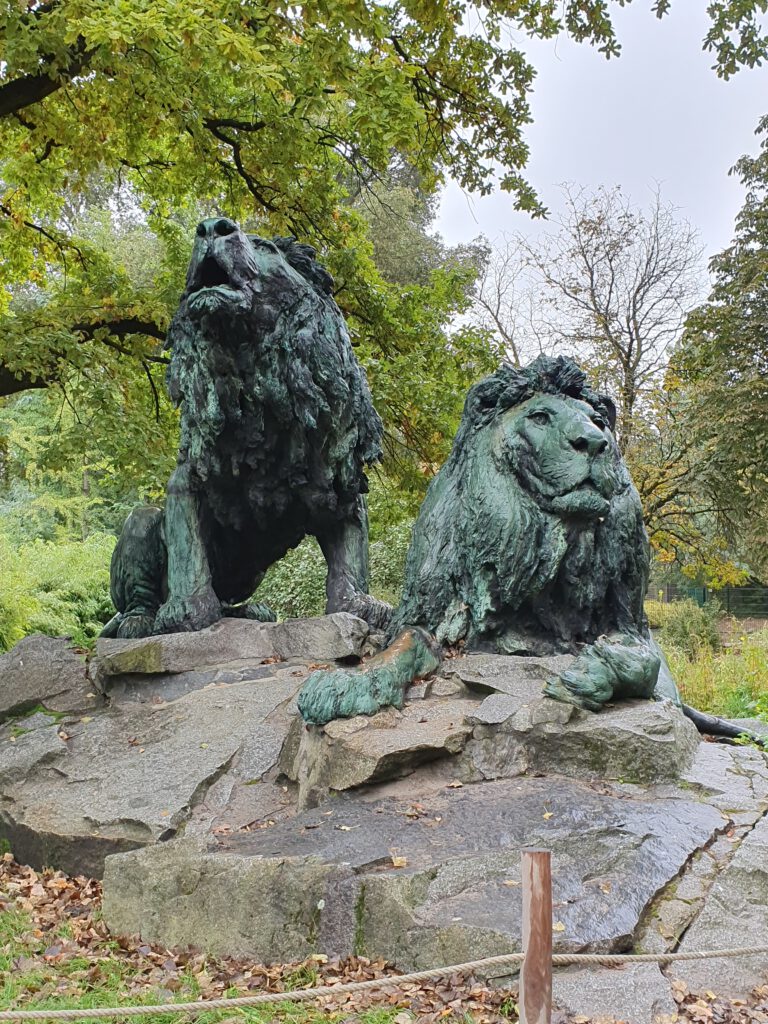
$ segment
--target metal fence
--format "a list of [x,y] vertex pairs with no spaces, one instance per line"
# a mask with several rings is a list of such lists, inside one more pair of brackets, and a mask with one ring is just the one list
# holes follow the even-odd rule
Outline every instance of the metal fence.
[[704,587],[682,587],[671,585],[666,585],[655,592],[649,591],[648,597],[661,600],[665,603],[678,600],[691,599],[701,606],[715,600],[724,612],[739,618],[768,618],[768,587],[759,586],[727,587],[717,590]]

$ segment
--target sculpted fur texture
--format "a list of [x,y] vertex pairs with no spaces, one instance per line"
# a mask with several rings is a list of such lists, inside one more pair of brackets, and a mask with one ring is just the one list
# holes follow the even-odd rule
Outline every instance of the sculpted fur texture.
[[404,595],[393,624],[394,631],[407,624],[424,626],[442,642],[511,653],[546,654],[570,652],[610,631],[641,631],[649,555],[640,502],[611,432],[614,414],[610,400],[591,391],[581,370],[569,360],[540,358],[524,371],[505,365],[470,390],[451,455],[430,486],[415,527],[407,563]]
[[241,605],[251,596],[266,569],[309,533],[318,538],[328,563],[328,611],[350,609],[376,622],[387,612],[367,595],[366,467],[381,457],[382,424],[374,409],[365,376],[354,355],[344,320],[331,294],[332,278],[315,260],[314,250],[289,238],[268,239],[246,235],[234,222],[220,217],[199,224],[183,297],[168,334],[171,358],[167,381],[170,395],[181,411],[181,435],[177,467],[169,482],[165,511],[144,509],[129,518],[112,562],[112,592],[119,613],[105,629],[105,635],[133,636],[204,628],[226,613],[269,618],[267,608]]

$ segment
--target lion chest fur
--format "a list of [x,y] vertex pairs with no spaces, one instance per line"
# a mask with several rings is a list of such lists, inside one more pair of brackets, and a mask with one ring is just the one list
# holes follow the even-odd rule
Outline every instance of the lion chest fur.
[[277,244],[249,237],[237,229],[220,238],[206,238],[194,251],[182,302],[168,333],[172,353],[168,377],[169,391],[181,409],[180,463],[189,466],[194,487],[203,495],[207,511],[219,525],[237,530],[273,530],[279,519],[281,531],[297,540],[353,513],[360,495],[368,489],[363,467],[381,457],[381,423],[374,409],[365,377],[353,353],[343,318],[332,297],[293,267]]

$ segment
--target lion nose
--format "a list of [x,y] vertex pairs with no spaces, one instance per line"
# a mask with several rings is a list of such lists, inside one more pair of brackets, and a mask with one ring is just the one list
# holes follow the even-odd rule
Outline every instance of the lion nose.
[[229,218],[215,218],[201,221],[197,228],[197,235],[202,238],[211,237],[220,237],[228,235],[237,230],[237,224]]
[[569,439],[571,445],[577,452],[585,452],[593,456],[600,454],[606,450],[608,446],[607,441],[596,429],[595,431],[583,432],[574,438]]

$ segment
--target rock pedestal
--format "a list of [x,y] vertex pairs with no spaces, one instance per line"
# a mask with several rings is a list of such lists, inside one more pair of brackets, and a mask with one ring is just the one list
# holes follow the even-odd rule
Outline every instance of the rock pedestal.
[[[520,849],[531,844],[552,850],[557,950],[623,951],[740,945],[763,934],[761,893],[768,800],[768,763],[758,749],[702,743],[690,722],[668,703],[626,702],[595,715],[541,696],[542,683],[568,666],[570,659],[472,655],[445,660],[440,675],[412,686],[402,709],[307,728],[296,714],[296,694],[317,664],[352,663],[368,649],[366,624],[346,614],[274,625],[230,619],[197,634],[163,636],[142,641],[101,641],[90,666],[64,642],[33,637],[0,660],[0,834],[22,861],[104,876],[105,918],[113,932],[139,933],[148,940],[278,961],[320,953],[383,956],[403,968],[430,967],[520,948]],[[597,1015],[600,1001],[584,1005],[584,972],[568,971],[554,986],[562,1005]],[[649,968],[627,987],[646,991],[648,1012],[670,1008],[664,975]],[[717,973],[739,991],[762,979],[760,963],[727,961]],[[708,964],[679,969],[693,988],[712,976]]]
[[181,831],[205,834],[216,828],[237,828],[288,809],[293,804],[283,787],[269,781],[295,710],[295,697],[312,665],[361,656],[368,632],[366,624],[352,615],[342,614],[275,624],[228,618],[199,633],[166,635],[139,640],[99,640],[91,666],[64,641],[32,636],[0,659],[0,707],[4,707],[0,729],[0,833],[20,859],[35,866],[52,865],[71,872],[101,876],[107,855],[167,840]]
[[321,803],[330,794],[409,774],[419,765],[451,755],[445,770],[463,783],[508,778],[529,774],[555,774],[584,779],[654,782],[677,779],[692,763],[700,740],[695,727],[672,704],[643,701],[624,702],[597,715],[541,695],[546,679],[570,665],[572,657],[520,658],[492,655],[471,655],[450,660],[443,666],[444,679],[413,687],[413,698],[400,712],[390,707],[374,716],[335,720],[324,727],[307,726],[298,718],[293,722],[279,762],[281,771],[299,786],[298,802],[301,809]]

